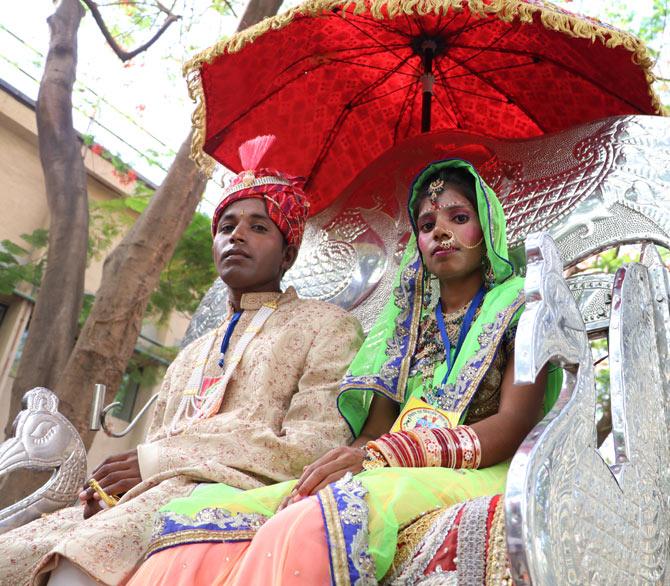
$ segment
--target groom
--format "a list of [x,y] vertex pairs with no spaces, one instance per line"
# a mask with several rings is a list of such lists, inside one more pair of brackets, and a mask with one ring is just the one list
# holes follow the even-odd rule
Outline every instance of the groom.
[[[294,289],[280,290],[280,279],[296,260],[309,208],[299,180],[282,173],[244,165],[245,169],[226,190],[213,218],[213,258],[219,275],[228,287],[229,312],[220,327],[192,343],[178,355],[167,371],[146,440],[134,450],[109,458],[92,473],[100,489],[87,488],[79,495],[83,505],[59,511],[0,536],[0,584],[22,585],[27,584],[123,584],[143,557],[150,537],[154,513],[172,498],[189,495],[198,482],[216,482],[246,489],[299,477],[304,467],[331,449],[352,441],[351,432],[336,408],[338,384],[363,340],[359,322],[338,307],[322,302],[299,299]],[[118,505],[104,509],[100,498],[121,494]],[[258,151],[268,141],[248,144],[240,152]]]

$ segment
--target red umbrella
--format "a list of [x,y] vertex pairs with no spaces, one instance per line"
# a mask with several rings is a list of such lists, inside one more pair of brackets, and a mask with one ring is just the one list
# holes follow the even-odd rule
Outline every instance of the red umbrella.
[[275,134],[279,139],[262,164],[306,177],[314,215],[332,202],[353,177],[386,150],[408,138],[429,130],[459,129],[498,138],[527,138],[613,115],[659,113],[661,104],[651,89],[651,61],[641,41],[612,27],[535,0],[383,0],[347,2],[328,0],[313,0],[223,41],[195,57],[185,68],[192,96],[198,103],[194,118],[194,156],[201,165],[208,162],[202,151],[234,171],[239,171],[237,148],[242,142],[259,134]]

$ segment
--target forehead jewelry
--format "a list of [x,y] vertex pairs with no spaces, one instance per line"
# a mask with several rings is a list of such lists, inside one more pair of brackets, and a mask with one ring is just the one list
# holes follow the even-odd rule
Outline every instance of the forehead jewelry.
[[440,179],[436,179],[429,184],[428,191],[431,203],[434,208],[437,209],[437,199],[440,194],[444,191],[444,180]]

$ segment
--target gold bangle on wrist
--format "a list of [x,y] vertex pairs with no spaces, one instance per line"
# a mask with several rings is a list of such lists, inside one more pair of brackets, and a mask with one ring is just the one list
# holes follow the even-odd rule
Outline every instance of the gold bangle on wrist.
[[371,470],[388,466],[387,462],[383,455],[378,451],[366,446],[364,449],[365,456],[362,465],[364,470]]
[[91,478],[88,483],[91,488],[99,495],[101,499],[107,506],[112,507],[118,504],[119,499],[106,493],[105,491],[95,479]]

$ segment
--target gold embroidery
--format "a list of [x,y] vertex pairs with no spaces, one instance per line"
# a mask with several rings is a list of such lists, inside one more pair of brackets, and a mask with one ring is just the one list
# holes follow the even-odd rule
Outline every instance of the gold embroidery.
[[[514,332],[507,331],[503,342],[494,357],[490,367],[483,379],[469,407],[465,423],[472,424],[498,412],[500,400],[500,387],[502,379],[509,357],[513,353],[514,345]],[[419,340],[411,375],[421,374],[425,389],[429,387],[433,380],[435,367],[444,359],[444,349],[433,313],[424,320],[420,329]],[[450,343],[456,345],[461,323],[467,307],[445,315],[445,324]]]
[[426,401],[442,409],[462,413],[468,408],[482,381],[489,371],[492,363],[498,352],[499,343],[515,315],[524,302],[524,294],[521,290],[514,302],[503,311],[497,314],[496,318],[493,322],[484,324],[478,336],[479,349],[474,354],[461,368],[454,384],[448,384],[444,390],[444,394],[438,396],[436,389],[430,388],[423,393]]
[[346,545],[342,528],[338,518],[338,510],[336,501],[333,494],[330,484],[319,495],[323,511],[324,523],[331,542],[329,546],[332,568],[332,582],[337,586],[348,586],[350,581]]
[[401,530],[398,535],[397,547],[393,562],[387,573],[387,576],[393,575],[396,570],[409,562],[414,556],[421,545],[427,533],[431,528],[434,522],[444,511],[444,509],[438,508],[425,514]]
[[256,535],[256,530],[225,531],[225,539],[222,539],[222,532],[213,530],[199,530],[186,530],[160,537],[153,540],[146,554],[145,559],[162,549],[174,546],[192,543],[205,542],[249,541]]
[[485,586],[498,586],[512,584],[510,571],[507,558],[504,509],[504,499],[500,498],[497,503],[490,530],[488,545],[488,551],[485,582]]

